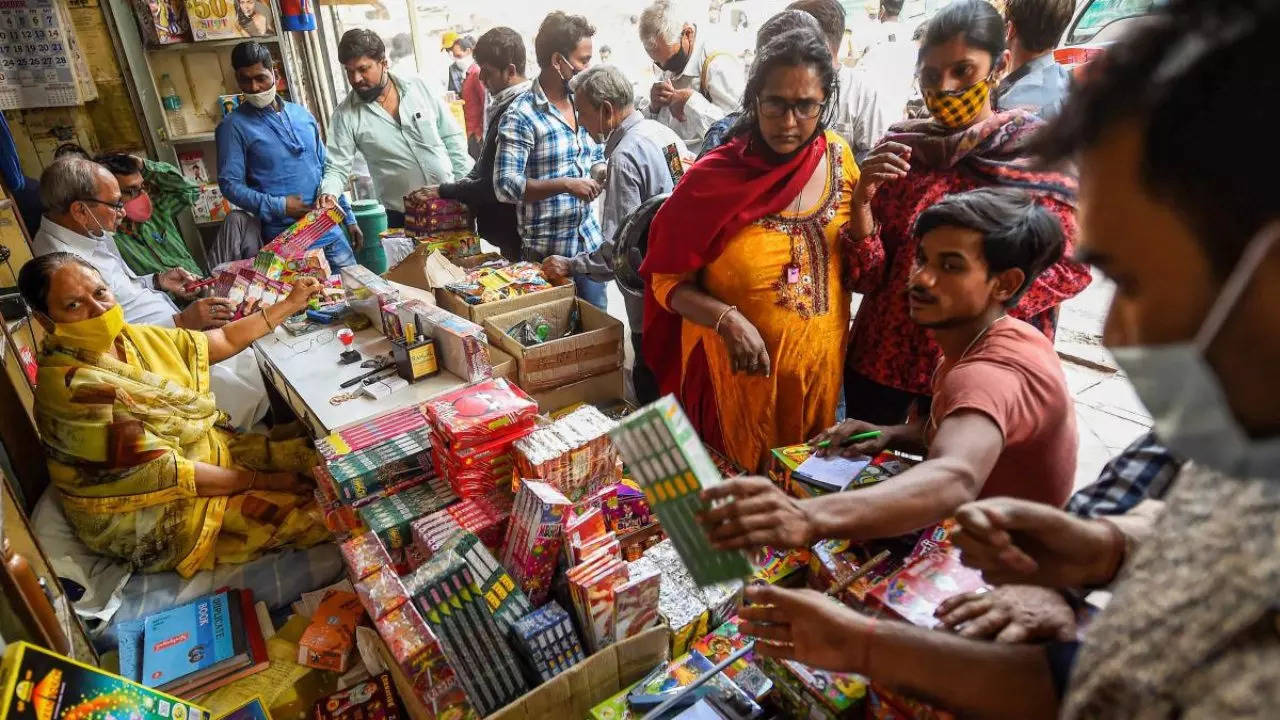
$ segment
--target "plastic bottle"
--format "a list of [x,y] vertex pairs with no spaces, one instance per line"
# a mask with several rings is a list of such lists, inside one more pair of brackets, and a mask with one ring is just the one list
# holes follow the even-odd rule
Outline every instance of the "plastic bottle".
[[170,132],[174,136],[182,136],[188,134],[185,120],[181,113],[182,101],[168,73],[162,75],[160,89],[161,99]]

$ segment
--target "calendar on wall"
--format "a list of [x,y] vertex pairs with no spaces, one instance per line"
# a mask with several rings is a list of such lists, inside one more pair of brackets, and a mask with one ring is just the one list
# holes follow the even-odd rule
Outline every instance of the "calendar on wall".
[[66,7],[55,0],[0,0],[0,110],[77,105],[97,97],[96,88],[89,73],[87,63],[78,45]]

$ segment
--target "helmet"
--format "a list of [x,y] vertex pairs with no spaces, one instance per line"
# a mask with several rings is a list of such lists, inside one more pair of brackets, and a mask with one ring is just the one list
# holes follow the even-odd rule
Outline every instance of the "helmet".
[[628,215],[619,227],[614,238],[613,264],[618,287],[623,293],[635,297],[643,296],[645,284],[639,272],[647,251],[648,232],[653,218],[670,193],[663,193],[649,198]]
[[455,31],[450,30],[443,33],[441,41],[441,50],[444,51],[449,50],[457,43],[461,36]]

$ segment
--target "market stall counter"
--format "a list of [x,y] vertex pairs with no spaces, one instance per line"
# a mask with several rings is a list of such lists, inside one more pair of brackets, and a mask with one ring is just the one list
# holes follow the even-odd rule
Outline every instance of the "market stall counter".
[[[341,387],[342,383],[370,372],[361,362],[345,365],[339,364],[340,355],[346,347],[338,336],[344,325],[337,324],[332,328],[293,337],[283,327],[254,343],[264,377],[282,396],[314,438],[323,437],[337,431],[398,410],[423,403],[466,384],[464,380],[442,368],[439,373],[419,380],[384,396],[375,398],[361,392],[364,386],[362,382],[346,388]],[[350,348],[360,353],[361,358],[367,360],[389,355],[392,351],[392,342],[375,326],[356,331]],[[414,297],[422,291],[397,285],[407,297]]]

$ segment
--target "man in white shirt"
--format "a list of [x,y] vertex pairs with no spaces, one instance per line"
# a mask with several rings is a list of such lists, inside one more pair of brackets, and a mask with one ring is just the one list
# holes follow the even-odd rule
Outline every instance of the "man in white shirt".
[[[79,255],[97,268],[121,306],[128,323],[202,330],[222,326],[230,320],[235,307],[225,298],[206,298],[193,301],[181,313],[167,292],[189,300],[192,296],[183,289],[186,283],[197,278],[179,267],[151,275],[137,276],[124,262],[112,234],[124,215],[119,186],[112,172],[90,160],[69,156],[50,165],[41,176],[41,199],[46,211],[32,246],[36,256],[64,250]],[[264,417],[269,405],[264,383],[252,349],[211,367],[211,387],[221,409],[229,414],[234,427],[248,429]]]
[[875,98],[874,111],[865,114],[868,124],[867,133],[879,139],[891,125],[906,118],[907,105],[915,94],[915,77],[918,60],[918,47],[912,36],[912,29],[898,19],[905,0],[881,0],[879,39],[871,45],[856,66],[853,75],[864,90]]
[[701,149],[705,133],[715,122],[739,108],[745,83],[745,74],[738,56],[702,33],[690,15],[683,14],[672,0],[658,0],[643,11],[638,24],[640,39],[648,55],[663,72],[660,80],[653,85],[650,92],[649,116],[668,126],[695,152]]

